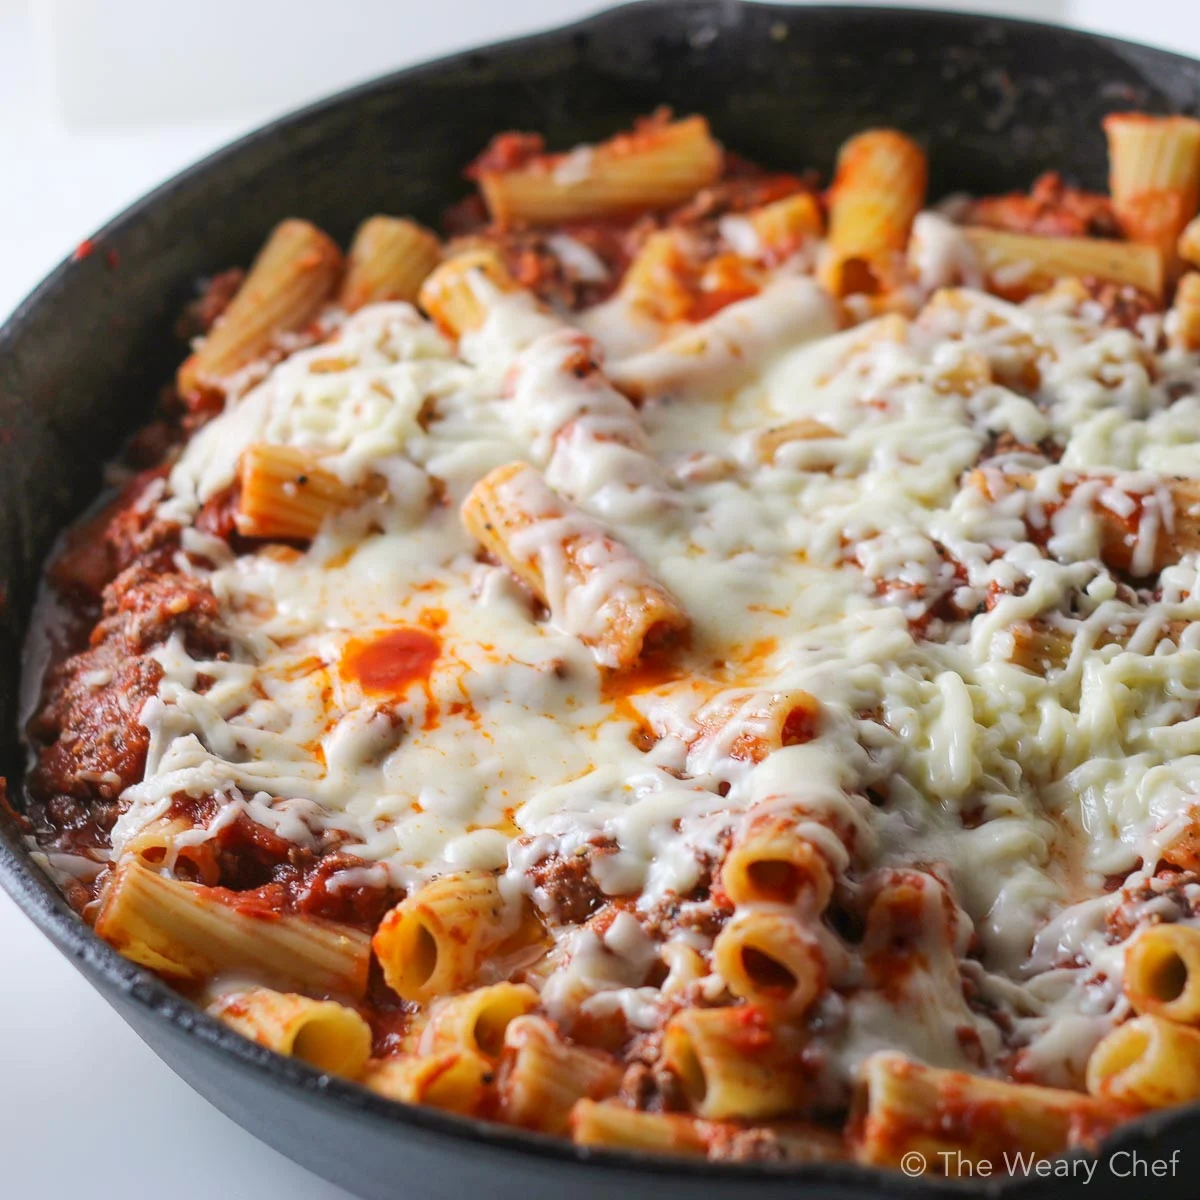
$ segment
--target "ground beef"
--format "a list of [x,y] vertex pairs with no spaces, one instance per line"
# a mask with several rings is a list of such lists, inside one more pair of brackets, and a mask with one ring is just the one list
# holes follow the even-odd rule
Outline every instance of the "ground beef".
[[[103,589],[100,614],[86,649],[59,662],[47,675],[42,707],[28,729],[36,758],[29,779],[30,819],[43,844],[75,853],[106,846],[120,811],[119,794],[143,778],[150,735],[139,719],[142,707],[157,690],[163,671],[150,652],[178,634],[193,659],[220,658],[228,649],[219,621],[219,604],[208,586],[195,578],[172,571],[161,573],[140,564],[127,568]],[[204,847],[209,852],[197,877],[195,855],[179,859],[179,874],[219,888],[232,906],[269,917],[280,912],[304,914],[372,929],[404,893],[394,888],[355,884],[340,887],[337,875],[366,865],[359,859],[341,852],[336,837],[317,847],[300,847],[242,816],[222,828]],[[193,800],[177,796],[178,814],[204,825],[218,807],[212,799]]]
[[240,911],[269,918],[280,913],[305,915],[374,930],[388,910],[405,897],[403,889],[360,883],[348,884],[338,877],[345,872],[362,870],[367,864],[362,860],[339,850],[336,838],[320,848],[302,847],[288,841],[243,815],[220,830],[209,844],[215,850],[216,886],[224,891],[226,902]]
[[221,272],[204,281],[199,296],[187,306],[176,325],[176,335],[185,342],[206,334],[224,312],[236,294],[245,278],[245,271],[236,267]]
[[1053,438],[1047,437],[1035,444],[1023,443],[1011,432],[1006,431],[991,435],[980,454],[980,461],[984,462],[1003,455],[1020,454],[1043,458],[1051,463],[1057,463],[1062,459],[1063,449]]
[[691,890],[682,895],[670,891],[655,905],[643,914],[643,924],[650,935],[661,940],[667,940],[673,932],[679,929],[694,931],[704,937],[715,938],[732,915],[733,907],[720,886],[718,869],[726,854],[732,837],[732,827],[722,830],[717,839],[717,852],[715,856],[705,856],[699,862],[699,878]]
[[713,1161],[737,1162],[756,1161],[784,1161],[788,1156],[777,1134],[771,1129],[760,1127],[737,1129],[730,1125],[713,1125],[714,1136],[708,1147],[708,1158]]
[[654,1106],[657,1091],[651,1067],[641,1062],[636,1062],[629,1065],[623,1075],[618,1095],[622,1102],[639,1111],[650,1111]]
[[479,180],[485,173],[515,171],[529,167],[546,153],[545,139],[541,134],[517,131],[508,131],[495,134],[486,147],[463,171],[466,178],[475,181]]
[[59,674],[51,700],[35,722],[34,736],[48,736],[54,739],[40,751],[31,784],[34,794],[112,801],[142,774],[148,745],[148,732],[136,721],[142,705],[154,693],[163,672],[153,660],[141,657],[122,662],[122,651],[111,643],[69,659]]
[[[513,228],[509,229],[486,225],[451,243],[450,254],[482,245],[498,251],[511,275],[546,304],[560,311],[577,311],[601,302],[614,292],[641,240],[626,222],[596,220],[557,227],[553,230]],[[583,271],[570,255],[559,256],[563,238],[569,238],[590,252],[605,268],[602,274]]]
[[600,908],[606,899],[605,894],[592,876],[593,856],[613,853],[617,847],[610,840],[582,846],[581,853],[563,854],[553,853],[539,861],[529,872],[538,893],[538,905],[563,924],[581,924]]
[[730,155],[725,177],[716,183],[700,190],[688,201],[668,214],[664,223],[677,228],[713,228],[721,216],[744,213],[799,193],[813,191],[814,179],[786,173],[767,172],[753,164]]
[[1036,180],[1028,194],[1018,193],[973,199],[967,205],[964,217],[965,224],[986,226],[1012,232],[1043,236],[1119,238],[1121,234],[1109,197],[1069,187],[1057,172],[1046,172]]
[[[618,287],[629,265],[647,239],[658,230],[669,227],[683,233],[689,257],[701,264],[723,250],[718,224],[723,216],[743,213],[803,191],[814,191],[815,177],[769,172],[727,153],[724,176],[676,208],[663,212],[635,210],[600,219],[562,224],[548,230],[493,223],[480,196],[474,195],[448,209],[442,224],[452,238],[450,253],[481,245],[495,248],[518,283],[555,309],[571,312],[602,302]],[[545,151],[541,136],[510,133],[499,135],[467,171],[468,178],[477,178],[481,170],[511,169],[512,165],[526,165]],[[581,273],[571,255],[560,256],[557,250],[565,236],[586,248],[606,268],[603,277]],[[701,293],[696,310],[686,314],[686,319],[698,320],[709,314],[701,305],[708,297]],[[743,295],[725,295],[725,303]]]
[[197,513],[194,522],[195,528],[232,544],[237,537],[236,524],[235,519],[241,495],[240,480],[218,491],[206,501]]
[[[636,1034],[624,1049],[622,1056],[627,1064],[619,1091],[620,1099],[638,1110],[662,1112],[684,1111],[689,1107],[678,1076],[662,1062],[663,1029],[654,1030]],[[680,1007],[691,1007],[680,999]]]
[[122,454],[122,461],[131,468],[140,471],[160,467],[179,441],[179,430],[171,422],[160,418],[139,429],[127,443]]
[[277,869],[273,881],[245,891],[230,891],[229,902],[240,911],[259,914],[269,919],[281,913],[316,917],[373,931],[388,911],[404,897],[403,890],[392,888],[356,886],[330,890],[330,879],[339,872],[363,867],[363,861],[348,856],[333,854],[319,859],[311,852],[294,848],[291,857]]
[[218,626],[219,604],[208,585],[194,577],[175,573],[156,573],[153,569],[138,565],[127,569],[105,589],[101,620],[90,638],[94,648],[107,641],[121,641],[129,653],[139,654],[179,633],[192,657],[213,657],[226,647],[226,639]]
[[358,884],[339,887],[335,878],[339,873],[363,868],[366,864],[356,857],[342,853],[332,853],[314,861],[310,868],[297,871],[288,904],[297,913],[353,925],[373,932],[390,909],[405,897],[404,889]]
[[1114,942],[1124,941],[1142,924],[1172,922],[1196,917],[1200,912],[1200,880],[1190,871],[1164,867],[1137,888],[1123,888],[1119,905],[1107,916],[1107,936]]
[[1161,312],[1161,305],[1151,296],[1130,285],[1089,278],[1080,281],[1090,297],[1090,302],[1100,310],[1094,314],[1085,309],[1087,315],[1096,317],[1104,327],[1125,329],[1136,332],[1139,322],[1146,316]]
[[[336,831],[323,834],[319,846],[302,846],[290,841],[243,813],[219,827],[208,840],[190,846],[176,858],[173,870],[175,877],[221,889],[225,902],[242,911],[268,917],[275,913],[306,914],[374,930],[385,913],[404,897],[403,889],[372,883],[349,883],[344,872],[359,872],[370,864],[342,850],[346,835]],[[198,826],[208,826],[219,814],[223,801],[215,796],[191,797],[179,792],[165,815]]]
[[709,899],[695,900],[681,900],[676,897],[669,897],[660,905],[648,912],[645,919],[646,929],[665,940],[673,930],[682,929],[693,931],[704,937],[715,937],[728,921],[732,913],[732,906]]
[[633,1062],[625,1070],[619,1092],[620,1100],[641,1111],[669,1112],[686,1111],[688,1106],[686,1097],[678,1077],[673,1071],[661,1063],[650,1065],[643,1062]]
[[49,581],[72,603],[85,608],[95,605],[107,585],[123,571],[136,564],[160,574],[174,570],[174,558],[179,546],[180,529],[177,524],[159,519],[155,509],[165,486],[165,469],[155,468],[136,475],[115,500],[94,517],[74,527],[67,536],[64,549],[49,567]]
[[212,657],[224,651],[225,643],[217,625],[218,604],[210,589],[193,578],[175,574],[158,575],[143,566],[133,566],[104,588],[101,618],[91,635],[89,648],[60,662],[48,673],[42,706],[28,730],[36,748],[36,761],[29,780],[38,823],[80,845],[107,832],[117,815],[116,799],[124,789],[142,778],[150,735],[138,720],[143,703],[154,694],[163,672],[147,651],[179,632],[194,657]]

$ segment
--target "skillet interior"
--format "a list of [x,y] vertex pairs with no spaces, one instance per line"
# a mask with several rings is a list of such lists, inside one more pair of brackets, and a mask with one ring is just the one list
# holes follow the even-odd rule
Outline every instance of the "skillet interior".
[[[167,184],[98,234],[91,255],[61,265],[0,330],[0,672],[0,769],[11,780],[21,778],[16,716],[20,649],[41,564],[56,533],[96,495],[102,462],[145,416],[181,354],[170,328],[196,277],[250,258],[269,226],[288,214],[308,217],[344,241],[360,217],[375,211],[410,212],[431,223],[462,190],[460,167],[500,128],[539,129],[554,146],[602,136],[661,103],[707,114],[725,144],[771,165],[828,167],[841,140],[872,124],[894,124],[924,139],[932,154],[931,193],[1021,187],[1052,166],[1086,187],[1104,186],[1105,156],[1099,118],[1110,109],[1200,112],[1200,64],[1164,53],[1043,26],[952,14],[664,0],[620,9],[571,28],[463,55],[366,85],[261,130]],[[278,1149],[368,1198],[406,1194],[457,1198],[475,1187],[500,1197],[569,1189],[581,1200],[625,1190],[630,1196],[866,1196],[879,1191],[879,1177],[853,1167],[790,1168],[649,1164],[631,1156],[601,1155],[590,1169],[575,1165],[587,1154],[556,1142],[391,1104],[246,1044],[100,944],[75,918],[27,859],[10,830],[0,828],[0,878],[35,921],[167,1061],[215,1104]],[[1200,1109],[1148,1119],[1121,1139],[1149,1156],[1200,1132]],[[1066,1195],[1061,1180],[1006,1184],[1005,1195]],[[889,1176],[888,1194],[931,1195],[941,1185]],[[1189,1194],[1183,1179],[1156,1181],[1156,1195]],[[1094,1198],[1121,1184],[1100,1172],[1086,1194]]]

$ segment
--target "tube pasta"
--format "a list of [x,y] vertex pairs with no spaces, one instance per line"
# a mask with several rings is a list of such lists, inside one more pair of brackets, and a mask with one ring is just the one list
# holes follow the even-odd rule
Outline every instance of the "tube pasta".
[[438,263],[441,255],[441,245],[435,234],[408,219],[377,215],[366,220],[359,226],[347,258],[346,271],[338,295],[338,304],[350,313],[370,303],[399,300],[415,302],[422,283]]
[[569,1123],[572,1140],[582,1146],[597,1146],[668,1155],[684,1155],[704,1157],[707,1153],[708,1140],[704,1135],[702,1123],[681,1114],[646,1112],[632,1109],[614,1101],[596,1102],[582,1098],[571,1109]]
[[537,1005],[537,993],[527,985],[504,982],[474,989],[464,995],[444,1001],[432,1016],[425,1041],[429,1043],[431,1049],[463,1048],[491,1060],[498,1058],[504,1046],[506,1031],[513,1021],[532,1010]]
[[1100,239],[1041,237],[985,228],[964,228],[959,231],[975,254],[990,291],[1016,299],[1047,290],[1064,278],[1089,277],[1135,287],[1158,300],[1162,299],[1165,283],[1164,261],[1161,252],[1154,246]]
[[424,1104],[459,1114],[474,1114],[482,1108],[492,1086],[494,1069],[487,1060],[466,1049],[456,1049],[436,1053],[373,1061],[361,1079],[362,1085],[379,1094],[405,1103]]
[[371,1049],[371,1031],[366,1021],[354,1010],[332,1001],[315,1000],[301,995],[276,992],[267,988],[254,988],[222,999],[208,1007],[208,1011],[233,1029],[279,1053],[297,1058],[321,1071],[357,1078],[365,1068]]
[[1169,261],[1175,254],[1177,240],[1200,205],[1200,120],[1181,116],[1153,116],[1137,113],[1113,113],[1104,119],[1103,126],[1108,142],[1110,169],[1110,188],[1115,212],[1126,236],[1133,241],[1156,247]]
[[95,926],[97,934],[131,960],[178,980],[201,981],[222,972],[251,971],[264,973],[275,981],[305,991],[344,993],[358,997],[365,990],[370,951],[369,935],[352,928],[310,918],[280,916],[264,919],[241,912],[229,902],[236,894],[166,878],[132,857],[121,861],[108,889]]
[[1173,347],[1189,352],[1200,351],[1200,273],[1190,272],[1182,277],[1179,281],[1167,323],[1168,338]]
[[635,254],[622,279],[619,291],[622,298],[632,309],[662,324],[668,324],[684,319],[694,300],[683,280],[688,268],[679,230],[669,228],[651,233]]
[[676,1075],[692,1111],[700,1117],[715,1119],[756,1119],[778,1115],[795,1108],[801,1100],[803,1081],[793,1062],[795,1048],[789,1045],[786,1030],[770,1025],[759,1008],[749,1005],[681,1011],[668,1022],[663,1040],[662,1063]]
[[652,578],[645,565],[597,524],[552,492],[536,469],[519,462],[497,468],[477,483],[464,501],[461,516],[466,529],[534,592],[546,605],[555,624],[587,643],[600,664],[620,669],[632,666],[645,652],[687,631],[689,619],[669,593]]
[[904,250],[912,222],[924,204],[928,170],[925,152],[906,136],[892,129],[869,130],[850,139],[841,148],[829,197],[829,226],[825,258],[820,271],[821,280],[836,297],[858,292],[872,294],[888,290],[896,258]]
[[[1013,651],[1010,661],[1036,674],[1044,676],[1051,670],[1063,667],[1069,661],[1075,637],[1070,631],[1057,627],[1041,617],[1031,621],[1021,622],[1012,627]],[[1133,631],[1128,626],[1116,626],[1101,630],[1092,644],[1095,648],[1127,644]],[[1154,639],[1154,646],[1166,639],[1177,640],[1186,628],[1186,622],[1174,621],[1165,623]]]
[[1087,1085],[1090,1093],[1134,1105],[1159,1108],[1187,1103],[1200,1097],[1200,1032],[1159,1016],[1143,1015],[1118,1026],[1105,1036],[1092,1052],[1087,1065]]
[[919,953],[922,969],[948,991],[961,986],[961,973],[956,945],[959,940],[959,916],[955,905],[946,903],[949,897],[945,884],[927,871],[902,868],[882,868],[866,876],[860,885],[866,912],[861,942],[863,958],[869,972],[888,974],[897,958],[908,959]]
[[685,201],[699,189],[715,182],[722,168],[723,155],[704,118],[695,116],[664,124],[653,123],[595,146],[582,146],[567,155],[540,155],[527,165],[507,170],[484,168],[478,171],[479,186],[493,219],[502,226],[520,222],[538,225],[593,218],[645,208],[665,208]]
[[496,876],[482,871],[464,871],[438,877],[396,906],[383,918],[371,942],[387,984],[401,999],[424,1002],[463,988],[474,979],[485,954],[505,939],[508,932]]
[[507,268],[498,252],[490,247],[476,247],[454,255],[433,270],[423,282],[419,291],[419,304],[440,327],[457,336],[476,331],[482,327],[497,296],[519,291],[520,287]]
[[824,989],[826,973],[824,959],[818,943],[804,931],[796,917],[785,912],[750,909],[737,912],[721,931],[713,945],[713,967],[734,994],[768,1012],[794,1019],[803,1016]]
[[[1200,481],[1182,478],[1164,480],[1157,492],[1131,496],[1130,500],[1158,505],[1164,492],[1170,511],[1160,515],[1152,545],[1141,546],[1140,527],[1125,515],[1114,511],[1100,496],[1091,510],[1099,524],[1101,560],[1107,565],[1142,578],[1179,562],[1184,555],[1200,550]],[[968,474],[966,482],[992,500],[1013,490],[1034,491],[1038,486],[1038,476],[1023,473],[1007,474],[978,469]],[[1064,479],[1059,497],[1049,497],[1049,503],[1065,502],[1087,478]]]
[[1195,216],[1189,222],[1180,235],[1176,248],[1178,255],[1189,264],[1194,267],[1200,266],[1200,216]]
[[260,443],[248,447],[243,454],[239,466],[240,490],[234,524],[240,534],[248,537],[310,540],[315,537],[328,517],[362,503],[367,497],[364,490],[347,485],[331,472],[320,466],[320,459],[311,451],[295,446]]
[[828,905],[836,878],[849,867],[856,849],[871,836],[859,808],[866,801],[845,791],[820,789],[810,792],[800,789],[794,794],[774,795],[758,803],[745,814],[721,865],[721,889],[735,906],[764,905],[792,907],[807,915],[820,915]]
[[1188,1024],[1200,1024],[1200,929],[1193,926],[1173,923],[1149,926],[1138,933],[1126,952],[1123,984],[1126,995],[1137,1012]]
[[163,817],[151,822],[125,843],[122,853],[136,858],[153,867],[165,869],[176,875],[187,874],[191,881],[209,886],[216,885],[221,877],[214,847],[207,841],[191,844],[181,844],[180,838],[194,828],[191,822],[182,818]]
[[783,262],[795,254],[806,242],[821,237],[825,225],[819,202],[811,193],[801,192],[763,206],[750,212],[747,217],[758,238],[761,256],[769,263]]
[[570,466],[560,470],[564,456],[573,463],[574,448],[580,445],[594,447],[599,443],[627,448],[644,460],[648,474],[655,470],[646,433],[630,400],[611,385],[599,365],[600,351],[593,340],[576,331],[564,327],[538,336],[518,357],[510,374],[511,406],[521,429],[529,438],[531,455],[537,465],[562,476],[568,494],[587,490]]
[[661,958],[668,972],[660,987],[661,994],[668,997],[679,995],[689,986],[707,975],[709,971],[703,956],[695,947],[682,942],[669,942],[662,947]]
[[855,1158],[868,1164],[898,1166],[906,1152],[919,1152],[935,1171],[944,1153],[961,1156],[956,1163],[999,1162],[1006,1153],[1021,1152],[1041,1159],[1099,1139],[1114,1124],[1128,1114],[1128,1110],[1111,1102],[1060,1089],[1009,1083],[966,1073],[927,1067],[890,1052],[872,1054],[862,1069],[857,1105]]
[[803,417],[766,429],[754,441],[754,451],[756,459],[761,464],[775,464],[781,450],[798,442],[809,443],[840,439],[842,435],[817,419]]
[[[575,1144],[647,1153],[678,1156],[707,1156],[718,1146],[745,1132],[745,1126],[699,1119],[685,1114],[634,1110],[615,1100],[597,1102],[585,1099],[576,1103],[570,1113],[570,1131]],[[770,1133],[786,1161],[794,1163],[845,1159],[846,1151],[842,1137],[800,1120],[756,1125],[754,1129]]]
[[768,812],[750,820],[744,832],[734,838],[721,869],[721,886],[734,905],[763,904],[805,905],[810,912],[821,913],[827,907],[833,891],[834,877],[826,856],[797,831],[797,818],[773,812]]
[[342,254],[330,238],[315,226],[303,220],[289,219],[277,226],[261,250],[233,301],[202,343],[178,370],[177,386],[182,396],[193,396],[204,387],[219,388],[223,380],[267,353],[278,336],[301,328],[311,321],[329,298],[342,269]]
[[669,393],[690,385],[718,392],[736,387],[752,369],[778,350],[819,338],[837,331],[840,315],[827,294],[810,279],[784,277],[769,284],[755,296],[725,306],[713,316],[668,338],[661,345],[607,365],[608,376],[620,389],[637,398]]
[[1162,860],[1187,871],[1200,871],[1200,812],[1193,808],[1188,814],[1189,820],[1186,826],[1172,843],[1162,850]]
[[[1157,536],[1151,549],[1150,571],[1156,572],[1177,563],[1186,555],[1200,551],[1200,481],[1182,478],[1166,481],[1171,511],[1165,520],[1160,520]],[[1101,505],[1097,510],[1101,519],[1103,535],[1102,556],[1106,563],[1136,575],[1143,572],[1137,541],[1115,513]]]
[[[759,224],[774,243],[766,241],[753,222],[754,213],[746,217],[759,248],[758,252],[698,249],[683,229],[669,228],[651,233],[639,248],[621,281],[620,296],[633,317],[647,317],[661,327],[707,318],[735,301],[754,295],[761,289],[764,273],[758,260],[764,258],[777,262],[798,250],[806,235],[797,229],[788,229],[785,214],[779,213],[772,222],[764,218]],[[804,197],[812,207],[817,203],[809,196]]]
[[505,1053],[499,1088],[502,1108],[506,1118],[519,1125],[552,1133],[566,1133],[571,1106],[580,1099],[597,1099],[617,1092],[623,1073],[623,1067],[608,1054],[566,1043],[547,1020],[537,1016],[521,1016],[509,1023],[505,1036]]
[[622,279],[620,297],[627,312],[635,319],[648,318],[661,329],[682,322],[693,323],[718,312],[729,304],[757,293],[761,289],[763,272],[757,262],[728,249],[699,248],[683,229],[667,228],[650,234],[642,244]]
[[740,761],[759,762],[778,749],[810,740],[820,720],[820,710],[817,700],[807,692],[797,691],[719,693],[700,708],[694,718],[699,733],[690,741],[687,767],[690,774],[702,774],[711,768],[712,760],[726,756]]
[[1071,634],[1042,620],[1022,622],[1012,628],[1013,650],[1010,662],[1043,677],[1051,670],[1060,668],[1069,660],[1073,639]]

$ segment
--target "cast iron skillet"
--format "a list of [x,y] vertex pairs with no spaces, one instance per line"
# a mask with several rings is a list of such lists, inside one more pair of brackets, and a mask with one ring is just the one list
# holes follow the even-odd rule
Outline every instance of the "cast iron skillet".
[[[288,214],[309,217],[344,242],[359,218],[375,211],[411,213],[430,223],[463,191],[459,171],[495,130],[541,129],[557,147],[604,135],[661,103],[707,114],[728,146],[771,165],[828,167],[842,138],[874,124],[897,125],[924,140],[932,154],[931,194],[1023,188],[1041,170],[1054,166],[1085,187],[1103,187],[1106,162],[1099,118],[1113,108],[1200,113],[1200,63],[1154,50],[1038,25],[953,14],[850,8],[798,8],[704,0],[658,0],[612,11],[584,23],[396,74],[347,92],[256,132],[164,185],[97,234],[92,254],[61,264],[0,331],[0,770],[13,782],[23,774],[17,734],[19,655],[39,569],[54,536],[97,494],[101,463],[142,420],[181,354],[170,328],[196,277],[249,260],[270,226]],[[663,1162],[626,1154],[589,1153],[554,1140],[389,1102],[260,1049],[226,1030],[94,938],[41,875],[12,831],[0,828],[0,878],[24,910],[159,1055],[214,1104],[270,1145],[366,1198],[556,1195],[704,1200],[933,1195],[962,1188],[839,1164],[796,1168]],[[1107,1160],[1113,1148],[1158,1158],[1200,1135],[1200,1107],[1143,1121],[1104,1149],[1089,1198],[1130,1187],[1131,1157]],[[1061,1196],[1082,1187],[1082,1174],[1073,1187],[1060,1180],[975,1184],[976,1194]],[[1154,1195],[1187,1195],[1195,1190],[1179,1176],[1155,1181]]]

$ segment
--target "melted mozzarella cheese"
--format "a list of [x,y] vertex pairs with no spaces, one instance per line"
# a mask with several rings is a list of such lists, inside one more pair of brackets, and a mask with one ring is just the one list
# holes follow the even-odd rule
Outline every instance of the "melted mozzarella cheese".
[[[1154,630],[1200,617],[1195,560],[1164,571],[1161,595],[1141,597],[1144,643],[1097,645],[1103,630],[1130,621],[1131,604],[1099,561],[1092,497],[1081,487],[1056,511],[1044,554],[1025,532],[1069,470],[1138,472],[1113,482],[1113,498],[1156,488],[1154,473],[1200,474],[1200,400],[1174,398],[1198,365],[1049,301],[1015,307],[977,293],[897,329],[887,320],[841,333],[813,285],[793,278],[728,311],[705,329],[648,350],[610,304],[580,322],[610,350],[614,376],[650,396],[638,412],[602,380],[583,383],[563,366],[587,340],[519,297],[502,300],[460,356],[407,305],[367,307],[322,345],[296,354],[195,436],[173,470],[162,514],[184,522],[233,480],[237,455],[255,440],[315,447],[348,483],[373,473],[389,482],[385,499],[330,521],[306,551],[235,556],[193,530],[184,541],[219,600],[234,649],[230,661],[194,663],[177,640],[157,650],[164,681],[141,715],[152,739],[145,780],[131,788],[113,839],[116,852],[178,792],[215,797],[301,843],[334,833],[380,877],[408,887],[461,867],[506,868],[512,887],[539,899],[531,869],[545,857],[610,843],[591,869],[605,893],[640,897],[605,933],[567,928],[551,958],[543,996],[555,1016],[621,1011],[634,1027],[652,1027],[658,1008],[645,978],[659,951],[648,917],[698,885],[747,806],[793,796],[857,824],[857,870],[939,863],[981,945],[975,988],[1016,1027],[1043,1077],[1068,1080],[1119,1004],[1120,949],[1105,940],[1103,876],[1132,870],[1184,822],[1200,786],[1200,646],[1192,635],[1155,651]],[[676,596],[694,624],[674,681],[609,678],[575,637],[595,610],[555,628],[503,570],[481,563],[456,513],[470,487],[493,466],[525,458],[633,551]],[[908,978],[902,999],[852,984],[823,1046],[847,1072],[874,1047],[897,1047],[940,1065],[976,1067],[1000,1054],[1003,1038],[942,968]],[[808,691],[822,710],[816,737],[755,762],[718,738],[689,758],[698,707],[719,690]],[[428,678],[383,695],[346,672],[348,648],[401,625],[433,631],[441,647]],[[1028,445],[1053,434],[1066,445],[1062,466],[1040,472],[1042,491],[990,498],[960,482],[991,438],[1004,434]],[[1014,627],[1049,613],[1070,622],[1070,657],[1043,677],[1012,663]],[[805,416],[822,422],[833,436],[786,445],[765,465],[753,450],[761,430]],[[958,250],[932,216],[921,229],[930,278],[940,279]],[[647,752],[635,735],[645,718],[667,733]],[[707,949],[705,935],[678,929],[670,937]],[[604,587],[577,601],[598,611]]]

